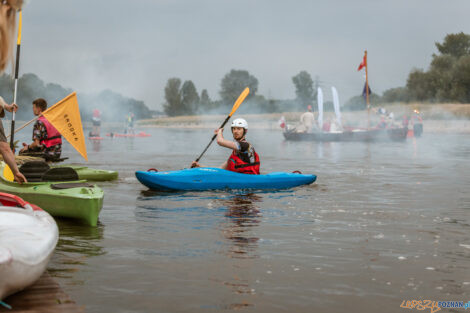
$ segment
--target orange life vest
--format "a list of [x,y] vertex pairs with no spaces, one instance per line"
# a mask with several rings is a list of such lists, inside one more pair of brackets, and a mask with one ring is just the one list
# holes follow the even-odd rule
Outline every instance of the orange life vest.
[[227,170],[246,174],[260,174],[260,163],[258,154],[254,151],[255,161],[254,163],[247,163],[245,162],[240,158],[235,150],[233,150],[227,162]]

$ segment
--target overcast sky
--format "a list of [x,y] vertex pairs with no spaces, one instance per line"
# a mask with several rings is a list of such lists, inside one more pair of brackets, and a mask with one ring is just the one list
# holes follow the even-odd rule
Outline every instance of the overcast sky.
[[34,72],[47,82],[54,82],[82,93],[110,89],[134,98],[144,100],[151,109],[160,109],[164,99],[164,87],[169,77],[176,77],[194,82],[198,91],[207,88],[212,99],[219,98],[220,82],[223,76],[232,69],[246,69],[259,80],[259,93],[269,98],[288,99],[296,98],[292,77],[302,70],[308,71],[314,79],[317,75],[323,83],[325,98],[331,99],[330,85],[337,86],[341,103],[363,91],[364,75],[356,71],[366,48],[369,54],[369,77],[372,90],[378,93],[390,88],[404,85],[411,68],[427,68],[435,50],[435,41],[442,41],[446,34],[460,32],[470,33],[470,0],[294,0],[288,1],[266,0],[108,0],[29,0],[24,7],[20,73]]

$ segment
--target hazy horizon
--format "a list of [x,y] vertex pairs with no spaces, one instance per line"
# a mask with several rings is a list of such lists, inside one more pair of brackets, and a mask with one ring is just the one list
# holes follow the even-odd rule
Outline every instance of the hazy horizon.
[[295,89],[291,78],[303,69],[322,81],[326,100],[332,98],[329,89],[333,84],[338,90],[341,103],[361,93],[364,82],[363,72],[356,72],[366,48],[369,55],[369,77],[372,91],[380,94],[387,89],[405,85],[408,74],[414,68],[427,68],[436,49],[435,42],[441,42],[447,33],[469,32],[470,22],[466,15],[470,10],[470,2],[463,0],[449,2],[420,0],[391,2],[366,0],[356,1],[297,1],[293,3],[258,1],[254,3],[246,1],[235,2],[208,0],[198,2],[137,0],[132,2],[118,0],[111,2],[43,0],[27,2],[24,7],[20,74],[32,72],[48,82],[54,82],[81,92],[92,92],[109,89],[145,102],[148,108],[162,110],[161,105],[164,101],[164,87],[170,76],[193,81],[199,93],[207,88],[211,99],[219,99],[220,81],[231,69],[246,69],[259,80],[258,93],[268,98],[295,99]]

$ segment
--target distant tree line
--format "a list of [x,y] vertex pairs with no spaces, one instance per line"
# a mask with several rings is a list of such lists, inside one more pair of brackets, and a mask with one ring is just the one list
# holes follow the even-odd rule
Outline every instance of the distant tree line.
[[380,100],[384,102],[441,102],[470,103],[470,35],[461,32],[456,34],[450,34],[446,35],[442,43],[435,42],[439,54],[433,54],[431,63],[427,71],[420,69],[415,69],[410,72],[407,81],[406,86],[386,90],[383,94]]
[[191,80],[186,81],[182,84],[181,78],[172,78],[168,79],[165,89],[165,97],[164,110],[166,114],[170,116],[185,115],[191,115],[205,113],[225,113],[233,104],[246,86],[250,88],[250,94],[246,99],[243,106],[239,109],[238,113],[269,113],[283,111],[292,111],[305,110],[308,104],[316,104],[316,90],[317,82],[315,85],[310,75],[305,71],[303,71],[291,78],[296,88],[296,99],[290,100],[284,100],[266,99],[264,96],[257,94],[258,88],[258,79],[245,70],[237,70],[233,69],[223,77],[221,81],[219,95],[221,100],[211,100],[206,89],[203,89],[199,95],[195,86]]
[[[76,93],[80,109],[81,116],[83,121],[90,121],[93,109],[98,109],[102,112],[104,121],[120,121],[124,120],[126,114],[132,110],[138,120],[151,116],[151,112],[144,102],[131,98],[125,97],[117,93],[110,90],[105,90],[95,94]],[[49,107],[73,92],[73,90],[54,83],[46,83],[34,74],[28,73],[21,76],[18,81],[18,86],[17,103],[19,107],[17,114],[17,119],[22,120],[28,120],[34,117],[32,110],[32,101],[37,98],[45,98]],[[13,102],[14,80],[8,75],[4,74],[0,76],[0,95],[9,103]]]

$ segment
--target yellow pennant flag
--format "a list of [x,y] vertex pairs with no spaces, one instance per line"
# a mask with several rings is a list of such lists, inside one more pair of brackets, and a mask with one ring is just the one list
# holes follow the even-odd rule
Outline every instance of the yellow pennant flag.
[[43,112],[42,114],[57,130],[87,161],[87,154],[85,142],[77,98],[75,91],[69,95]]

